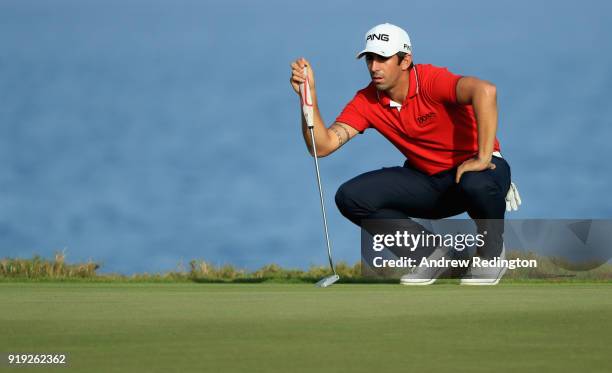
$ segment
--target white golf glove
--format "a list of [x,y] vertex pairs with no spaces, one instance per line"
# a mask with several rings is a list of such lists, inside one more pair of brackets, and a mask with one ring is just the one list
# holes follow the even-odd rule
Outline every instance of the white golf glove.
[[518,208],[522,203],[518,190],[516,186],[512,181],[508,192],[505,198],[506,206],[506,211],[510,212],[518,210]]

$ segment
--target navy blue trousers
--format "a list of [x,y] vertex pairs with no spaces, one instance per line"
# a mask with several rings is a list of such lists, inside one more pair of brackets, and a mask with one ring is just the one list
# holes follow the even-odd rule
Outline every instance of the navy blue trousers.
[[[509,165],[504,159],[493,156],[492,161],[497,167],[493,170],[463,173],[459,184],[455,183],[456,167],[433,175],[428,175],[413,168],[406,162],[403,167],[384,168],[362,174],[344,183],[338,190],[335,197],[336,204],[343,215],[355,224],[360,225],[362,219],[408,219],[412,218],[439,219],[453,216],[466,212],[475,221],[479,232],[488,231],[488,242],[478,254],[484,257],[498,256],[502,248],[503,222],[505,211],[505,198],[511,182],[511,174]],[[420,226],[414,228],[417,232],[421,230]]]

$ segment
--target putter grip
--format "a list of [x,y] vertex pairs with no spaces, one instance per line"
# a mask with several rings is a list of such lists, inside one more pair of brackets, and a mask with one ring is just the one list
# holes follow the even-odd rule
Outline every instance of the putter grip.
[[304,74],[306,77],[306,81],[300,84],[300,93],[303,113],[306,123],[309,128],[314,128],[314,120],[313,122],[314,113],[311,92],[309,83],[308,78],[307,67],[304,67]]

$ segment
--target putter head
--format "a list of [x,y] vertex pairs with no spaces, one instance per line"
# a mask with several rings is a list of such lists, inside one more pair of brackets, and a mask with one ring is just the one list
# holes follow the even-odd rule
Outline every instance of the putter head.
[[324,278],[317,282],[315,286],[317,287],[324,288],[330,286],[339,280],[340,277],[336,274],[334,274]]

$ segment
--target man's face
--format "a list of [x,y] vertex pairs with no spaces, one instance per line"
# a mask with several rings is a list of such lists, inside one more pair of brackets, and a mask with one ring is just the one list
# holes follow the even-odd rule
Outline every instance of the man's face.
[[397,83],[402,72],[406,70],[411,63],[407,61],[411,58],[409,56],[400,62],[398,56],[394,55],[390,57],[385,57],[372,53],[366,53],[365,58],[369,73],[377,89],[385,91],[393,88]]

